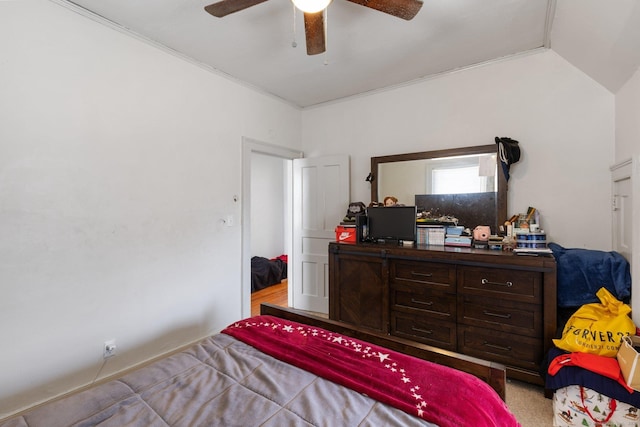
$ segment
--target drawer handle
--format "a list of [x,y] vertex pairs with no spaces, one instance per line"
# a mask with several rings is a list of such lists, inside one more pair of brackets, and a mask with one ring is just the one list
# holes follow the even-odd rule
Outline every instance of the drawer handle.
[[514,284],[510,281],[504,282],[505,283],[497,282],[492,282],[487,279],[484,278],[480,280],[482,281],[480,282],[484,285],[490,284],[488,285],[496,285],[501,286],[512,287],[513,285]]
[[428,306],[432,306],[433,305],[433,301],[425,301],[417,300],[413,298],[411,300],[412,303],[424,305]]
[[486,340],[485,342],[484,340],[483,345],[496,349],[510,352],[512,349],[512,347],[510,346],[506,347],[489,343]]
[[429,335],[433,334],[433,330],[427,330],[419,328],[416,328],[412,326],[412,331],[424,333]]
[[412,270],[411,275],[415,276],[424,277],[433,277],[433,273],[422,273],[413,271]]
[[483,313],[484,315],[489,316],[502,318],[506,319],[510,319],[512,317],[511,313],[505,314],[495,313],[484,310]]

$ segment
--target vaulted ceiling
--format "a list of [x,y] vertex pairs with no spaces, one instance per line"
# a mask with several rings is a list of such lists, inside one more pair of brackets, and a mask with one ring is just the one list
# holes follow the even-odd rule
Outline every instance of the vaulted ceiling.
[[416,17],[408,21],[344,0],[334,0],[326,10],[326,52],[310,56],[306,54],[303,14],[295,9],[290,0],[270,0],[221,18],[213,17],[203,9],[214,0],[51,0],[102,22],[107,23],[227,76],[301,107],[306,107],[354,95],[382,89],[538,49],[551,48],[615,94],[640,65],[640,2],[631,0],[426,0]]

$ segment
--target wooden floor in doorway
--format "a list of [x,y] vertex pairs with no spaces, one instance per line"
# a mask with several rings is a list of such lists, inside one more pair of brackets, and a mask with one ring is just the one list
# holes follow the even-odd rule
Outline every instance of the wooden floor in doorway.
[[269,303],[284,307],[288,307],[288,282],[286,278],[280,283],[252,293],[251,298],[251,316],[260,315],[260,303]]

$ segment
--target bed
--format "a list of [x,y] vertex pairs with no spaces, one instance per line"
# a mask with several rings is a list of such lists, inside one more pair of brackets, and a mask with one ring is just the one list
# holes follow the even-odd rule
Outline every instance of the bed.
[[115,379],[35,408],[0,423],[0,427],[75,426],[274,426],[373,426],[386,425],[409,426],[519,426],[504,402],[505,370],[503,366],[450,352],[349,327],[345,324],[289,309],[263,304],[260,315],[236,322],[221,332],[181,351]]
[[251,289],[252,293],[261,290],[279,283],[283,280],[287,278],[287,259],[288,259],[287,255],[282,255],[276,258],[268,259],[263,257],[255,256],[251,257]]

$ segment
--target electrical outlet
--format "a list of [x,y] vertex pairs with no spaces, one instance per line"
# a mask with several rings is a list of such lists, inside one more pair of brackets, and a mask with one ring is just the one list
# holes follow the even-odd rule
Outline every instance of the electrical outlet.
[[116,355],[116,348],[117,350],[115,338],[114,340],[105,341],[104,343],[103,350],[103,358],[106,359]]

